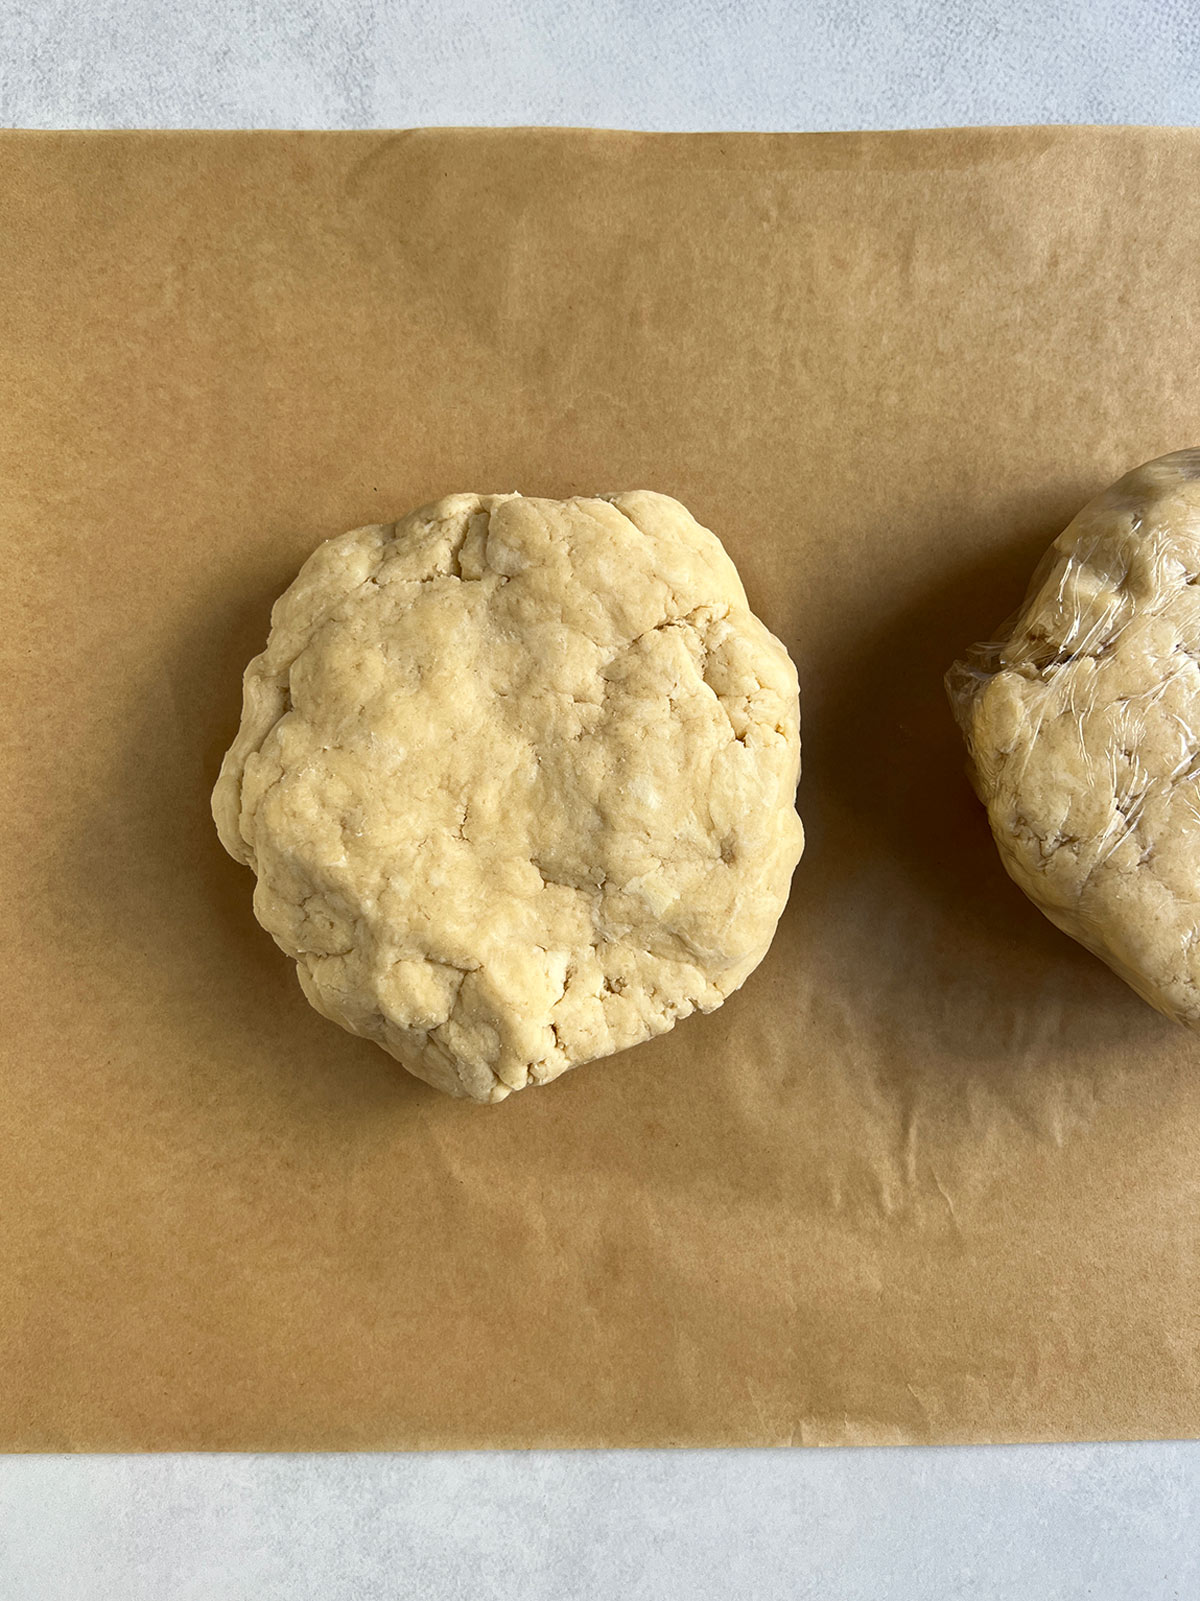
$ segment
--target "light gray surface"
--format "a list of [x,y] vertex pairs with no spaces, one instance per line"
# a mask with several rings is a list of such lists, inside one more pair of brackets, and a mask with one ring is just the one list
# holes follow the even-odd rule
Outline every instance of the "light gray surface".
[[[705,1601],[705,1597],[837,1601],[982,1601],[1163,1601],[1200,1595],[1200,1443],[961,1450],[294,1457],[0,1458],[0,1597],[5,1601],[271,1601],[371,1601],[385,1597],[541,1601]],[[197,4],[197,0],[0,0],[0,126],[326,127],[538,122],[648,128],[829,128],[1052,121],[1192,123],[1200,120],[1200,13],[1189,0],[816,0],[450,0]]]
[[338,0],[211,0],[0,0],[0,123],[44,127],[328,127],[540,123],[671,129],[816,129],[1000,122],[1192,122],[1200,120],[1200,11],[1191,0],[789,0]]
[[0,1593],[6,1601],[363,1601],[399,1597],[446,1601],[920,1601],[1193,1601],[1200,1592],[1200,1475],[1192,1446],[959,1449],[401,1456],[39,1459],[0,1460]]

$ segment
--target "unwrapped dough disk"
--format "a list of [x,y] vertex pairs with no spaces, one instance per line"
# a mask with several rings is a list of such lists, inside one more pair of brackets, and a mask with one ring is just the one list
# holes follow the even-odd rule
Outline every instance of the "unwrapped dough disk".
[[1188,1025],[1200,1026],[1200,452],[1187,449],[1163,457],[1132,471],[1087,506],[1053,544],[1034,577],[1028,597],[1002,643],[980,646],[949,672],[947,683],[971,756],[974,777],[1008,873],[1055,924],[1100,956],[1153,1006]]
[[799,771],[798,679],[785,649],[751,613],[736,570],[717,539],[667,495],[637,492],[560,502],[509,495],[453,495],[392,525],[360,528],[319,546],[274,608],[268,647],[246,669],[242,723],[213,793],[213,811],[225,849],[256,871],[255,915],[295,963],[307,998],[328,1018],[379,1043],[415,1075],[450,1094],[489,1102],[667,1030],[692,1011],[717,1008],[765,956],[804,843],[793,800]]

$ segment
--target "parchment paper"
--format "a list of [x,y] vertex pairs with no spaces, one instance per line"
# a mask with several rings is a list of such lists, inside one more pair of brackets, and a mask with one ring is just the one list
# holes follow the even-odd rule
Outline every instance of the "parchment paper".
[[[1200,440],[1200,133],[1055,129],[854,136],[649,136],[537,131],[324,135],[5,135],[0,141],[0,501],[3,761],[0,1172],[0,1440],[12,1449],[273,1448],[897,1442],[1185,1435],[1200,1426],[1200,1040],[1161,1019],[1029,906],[1000,870],[940,686],[941,670],[1012,608],[1042,547],[1092,493],[1135,462]],[[238,716],[240,670],[265,639],[270,603],[320,538],[460,489],[561,495],[632,487],[669,491],[719,534],[802,673],[808,846],[771,956],[727,1006],[658,1042],[487,1110],[443,1100],[309,1010],[288,964],[251,917],[252,876],[221,853],[207,795]]]

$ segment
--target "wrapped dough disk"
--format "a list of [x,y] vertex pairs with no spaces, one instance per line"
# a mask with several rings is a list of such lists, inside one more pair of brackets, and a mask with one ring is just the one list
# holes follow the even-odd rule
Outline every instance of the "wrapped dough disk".
[[967,744],[975,782],[1007,872],[1053,923],[1101,957],[1153,1006],[1187,1025],[1200,1027],[1200,450],[1187,448],[1133,470],[1084,508],[1050,548],[1036,572],[1024,604],[1000,641],[979,646],[951,668],[946,684]]

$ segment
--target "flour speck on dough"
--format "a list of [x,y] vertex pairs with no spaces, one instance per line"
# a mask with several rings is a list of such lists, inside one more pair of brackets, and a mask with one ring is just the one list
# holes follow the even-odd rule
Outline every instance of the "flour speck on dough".
[[560,502],[509,495],[453,495],[392,525],[364,527],[320,545],[274,608],[268,646],[246,671],[242,721],[213,793],[213,812],[225,849],[256,872],[255,915],[291,958],[313,1007],[346,1029],[375,1040],[414,1074],[449,1094],[490,1102],[662,1032],[694,1010],[712,1011],[766,955],[804,842],[793,799],[799,772],[798,680],[786,650],[751,613],[736,571],[717,539],[667,495],[636,492]]
[[1128,474],[1084,508],[1046,553],[1021,610],[1001,642],[979,647],[951,669],[946,683],[970,753],[975,782],[1008,873],[1052,922],[1096,953],[1154,1007],[1191,1026],[1200,1027],[1200,448],[1162,456]]

